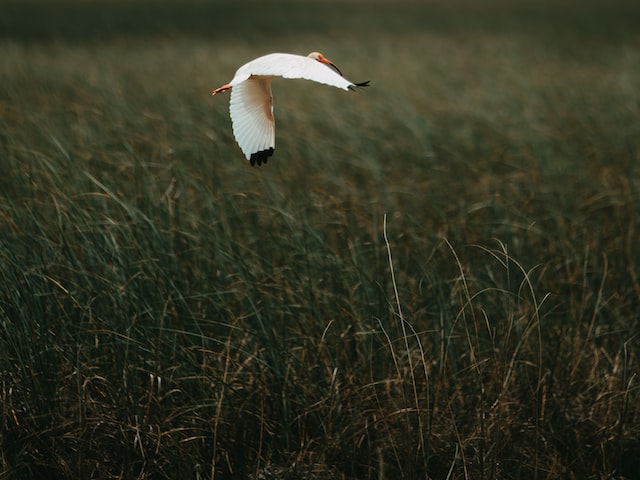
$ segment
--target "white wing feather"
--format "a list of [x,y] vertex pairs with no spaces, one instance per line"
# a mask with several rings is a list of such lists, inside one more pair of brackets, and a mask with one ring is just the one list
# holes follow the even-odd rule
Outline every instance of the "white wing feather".
[[298,55],[279,53],[274,53],[257,58],[239,68],[230,84],[234,86],[253,76],[280,77],[294,79],[305,79],[347,90],[355,84],[346,79],[326,65],[312,58]]
[[248,160],[252,154],[275,147],[275,134],[270,79],[255,78],[235,85],[231,90],[230,103],[230,113],[234,135],[240,147]]

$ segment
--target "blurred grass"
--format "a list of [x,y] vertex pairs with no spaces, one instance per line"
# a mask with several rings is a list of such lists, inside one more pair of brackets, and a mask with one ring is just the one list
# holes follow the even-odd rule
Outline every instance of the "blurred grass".
[[[181,10],[166,3],[151,9],[122,3],[108,8],[69,3],[54,16],[48,3],[35,10],[16,3],[3,16],[0,81],[0,151],[4,173],[0,180],[0,369],[1,375],[0,478],[538,478],[636,478],[640,442],[638,367],[640,292],[638,255],[640,58],[637,9],[630,4],[592,5],[576,12],[570,6],[465,8],[337,5],[253,7],[197,3]],[[370,89],[353,95],[305,82],[274,82],[277,153],[265,168],[249,168],[232,137],[227,98],[209,97],[210,90],[229,80],[239,64],[270,51],[306,52],[320,49],[354,81],[373,80]]]

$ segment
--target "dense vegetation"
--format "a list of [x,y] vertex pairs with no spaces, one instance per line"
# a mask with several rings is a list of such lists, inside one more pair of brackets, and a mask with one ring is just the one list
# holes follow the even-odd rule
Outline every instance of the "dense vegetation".
[[[61,6],[12,4],[0,22],[0,284],[0,478],[272,478],[285,479],[474,478],[639,478],[640,432],[640,113],[640,9],[633,6],[548,7],[388,5],[242,6],[209,3],[99,6],[83,2]],[[356,94],[302,81],[274,82],[277,151],[266,166],[250,168],[233,139],[226,96],[209,97],[210,90],[228,81],[238,66],[263,53],[322,51],[353,81],[371,80],[371,88]]]

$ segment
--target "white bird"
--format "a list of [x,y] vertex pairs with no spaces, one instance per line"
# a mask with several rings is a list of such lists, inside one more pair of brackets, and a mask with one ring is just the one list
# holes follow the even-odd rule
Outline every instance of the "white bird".
[[369,82],[354,83],[344,78],[338,67],[320,53],[312,52],[307,56],[279,53],[270,54],[254,59],[239,68],[230,82],[214,90],[212,96],[230,89],[230,113],[234,135],[240,148],[252,165],[266,163],[269,157],[273,155],[275,144],[275,129],[271,88],[271,79],[275,77],[307,79],[346,90],[353,90],[357,87],[368,86]]

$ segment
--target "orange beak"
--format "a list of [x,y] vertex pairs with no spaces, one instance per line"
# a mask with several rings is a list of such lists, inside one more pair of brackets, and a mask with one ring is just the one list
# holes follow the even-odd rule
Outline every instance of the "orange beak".
[[332,62],[322,55],[319,55],[317,59],[320,62],[328,65],[334,69],[342,76],[344,76],[343,75],[338,67]]

